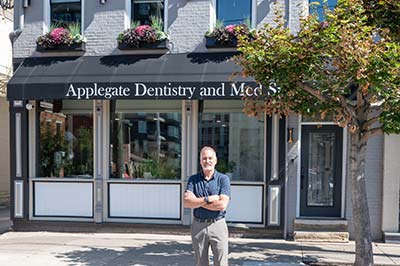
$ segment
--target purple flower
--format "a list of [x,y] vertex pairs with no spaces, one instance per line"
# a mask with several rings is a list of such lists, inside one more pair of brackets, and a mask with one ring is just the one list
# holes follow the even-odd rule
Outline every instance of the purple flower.
[[230,33],[233,34],[235,33],[235,29],[236,25],[227,25],[226,27],[225,25],[225,30]]
[[55,28],[50,34],[51,38],[53,39],[55,44],[61,44],[65,38],[69,36],[69,32],[68,30],[61,27],[57,28]]
[[135,32],[138,36],[143,37],[146,35],[146,32],[151,31],[153,31],[152,27],[148,25],[143,25],[139,26],[135,28]]

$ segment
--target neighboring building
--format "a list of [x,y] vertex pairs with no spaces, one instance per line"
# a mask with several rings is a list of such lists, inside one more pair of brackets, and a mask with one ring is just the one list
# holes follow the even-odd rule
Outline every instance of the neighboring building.
[[6,85],[12,74],[12,47],[9,39],[9,35],[13,30],[13,14],[12,10],[5,10],[0,7],[0,85],[0,149],[3,153],[2,158],[0,161],[0,205],[9,205],[10,191],[10,180],[9,139],[9,104],[6,98]]
[[[199,170],[198,150],[204,145],[213,145],[218,153],[218,168],[232,178],[232,198],[227,213],[227,220],[231,225],[244,224],[261,232],[298,239],[312,237],[312,230],[333,231],[328,237],[345,241],[352,232],[351,198],[348,163],[349,136],[347,131],[328,121],[310,121],[294,114],[280,119],[276,116],[247,117],[242,111],[241,93],[258,93],[259,89],[247,90],[240,85],[259,86],[250,79],[238,78],[231,84],[231,73],[241,70],[230,59],[235,53],[235,48],[208,48],[204,34],[220,19],[226,24],[247,22],[256,28],[273,21],[276,6],[268,0],[197,0],[135,0],[115,1],[43,0],[30,2],[16,1],[14,30],[23,30],[13,45],[15,73],[8,86],[8,98],[10,102],[11,150],[12,214],[15,228],[47,221],[57,221],[64,226],[77,226],[72,221],[104,224],[133,223],[188,225],[191,221],[191,211],[183,208],[182,199],[188,177]],[[399,223],[399,163],[396,154],[400,148],[400,138],[396,136],[381,136],[371,140],[368,147],[367,176],[368,195],[374,239],[398,237]],[[160,18],[169,37],[168,44],[127,50],[117,44],[117,37],[134,21],[146,23],[153,19],[150,15]],[[72,51],[36,49],[36,38],[48,31],[51,21],[65,25],[75,23],[80,25],[87,44]],[[298,31],[300,14],[308,10],[308,2],[303,0],[281,0],[291,30]]]

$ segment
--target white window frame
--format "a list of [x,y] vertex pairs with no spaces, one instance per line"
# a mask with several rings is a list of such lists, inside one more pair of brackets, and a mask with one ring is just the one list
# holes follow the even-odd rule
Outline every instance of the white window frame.
[[[49,31],[51,24],[51,0],[46,0],[44,6],[44,10],[43,29],[43,34],[47,33]],[[81,2],[81,34],[83,34],[85,25],[84,24],[85,18],[84,20],[85,8],[85,0],[80,0]]]
[[[130,28],[130,26],[132,18],[132,1],[134,0],[125,0],[127,1],[126,4],[127,9],[126,11],[127,15],[127,19],[125,27],[126,29]],[[167,32],[168,28],[168,12],[169,0],[163,0],[164,2],[164,8],[163,29],[164,32]],[[152,0],[148,0],[150,1]]]
[[[211,0],[210,13],[210,30],[211,30],[215,27],[217,19],[217,0]],[[257,1],[255,0],[251,0],[251,28],[256,28],[257,24],[256,19]]]

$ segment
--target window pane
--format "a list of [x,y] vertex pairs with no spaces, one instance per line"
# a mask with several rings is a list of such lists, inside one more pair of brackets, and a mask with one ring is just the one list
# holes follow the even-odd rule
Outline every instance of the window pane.
[[65,3],[52,3],[51,6],[51,23],[54,24],[62,26],[67,26],[68,24],[75,23],[81,24],[81,5],[80,1],[76,2],[62,1]]
[[[132,100],[126,101],[120,100],[111,102],[110,127],[110,167],[111,165],[110,173],[112,178],[134,178],[157,179],[180,179],[181,175],[181,127],[182,121],[180,109],[181,105],[181,101],[172,101],[161,103],[154,101],[146,100],[136,101]],[[163,108],[156,109],[155,106],[162,106]],[[143,107],[148,109],[145,113]]]
[[49,101],[40,103],[41,109],[39,112],[39,138],[38,149],[37,176],[42,177],[68,177],[91,178],[93,175],[93,128],[92,101],[84,101],[60,100],[58,101]]
[[155,1],[150,1],[140,0],[142,1],[133,0],[132,3],[132,15],[131,17],[132,21],[136,21],[140,22],[140,25],[145,25],[143,24],[150,25],[151,23],[151,16],[153,16],[157,17],[161,19],[161,21],[164,21],[164,1],[160,1],[154,0]]
[[251,20],[251,0],[217,0],[217,20],[222,21],[224,25],[237,24],[245,23],[246,19],[249,23]]
[[[232,180],[249,181],[263,181],[264,145],[264,122],[263,118],[248,117],[239,108],[234,111],[226,111],[233,108],[226,108],[219,111],[213,107],[215,100],[209,105],[205,101],[203,114],[200,115],[199,121],[199,136],[200,148],[207,145],[215,148],[217,152],[218,160],[216,168],[217,170],[230,176]],[[229,100],[222,104],[229,104]],[[222,102],[219,102],[220,107]]]

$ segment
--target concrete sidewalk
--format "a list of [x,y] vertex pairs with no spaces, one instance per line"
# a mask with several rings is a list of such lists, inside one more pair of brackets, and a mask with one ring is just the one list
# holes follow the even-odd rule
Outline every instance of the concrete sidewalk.
[[[165,266],[169,265],[180,266],[187,266],[194,265],[190,236],[146,234],[107,234],[31,232],[8,232],[0,236],[0,265],[9,266],[40,266],[48,265],[55,266],[101,266],[105,265],[120,266]],[[354,242],[346,243],[303,243],[281,240],[275,240],[230,238],[230,252],[229,257],[231,266],[239,265],[244,266],[324,265],[350,265],[354,260]],[[400,244],[390,244],[374,243],[375,265],[400,265]]]

